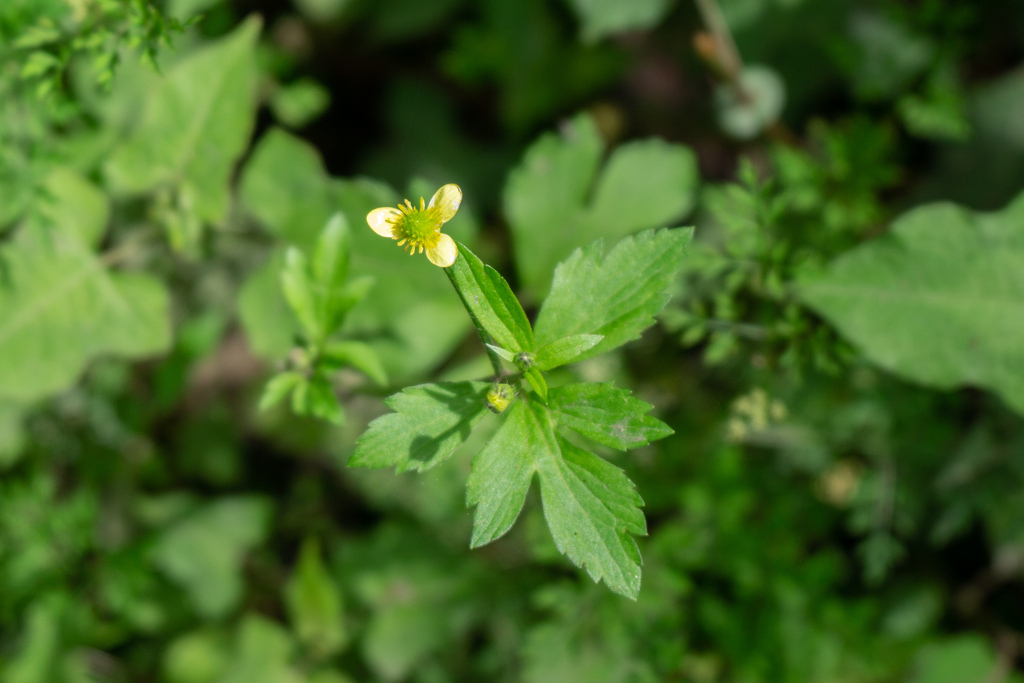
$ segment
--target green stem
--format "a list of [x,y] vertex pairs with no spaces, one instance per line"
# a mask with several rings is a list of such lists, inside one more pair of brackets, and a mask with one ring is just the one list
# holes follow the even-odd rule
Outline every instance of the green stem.
[[490,346],[493,342],[490,336],[485,330],[469,306],[463,293],[459,287],[451,268],[443,268],[443,269],[457,293],[472,321],[483,343],[494,372],[495,378],[502,376],[502,368],[500,359]]

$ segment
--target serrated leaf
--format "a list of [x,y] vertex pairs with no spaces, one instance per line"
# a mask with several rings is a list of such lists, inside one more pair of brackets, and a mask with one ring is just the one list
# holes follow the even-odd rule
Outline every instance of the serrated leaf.
[[604,146],[594,120],[582,114],[563,126],[559,136],[545,134],[528,149],[521,164],[510,173],[502,198],[513,236],[517,270],[524,288],[539,298],[548,291],[556,264],[570,255],[572,250],[599,238],[616,241],[633,232],[670,225],[690,211],[695,203],[698,180],[696,157],[688,148],[655,139],[630,142],[614,150],[599,176],[600,161]]
[[569,428],[598,443],[623,451],[639,447],[672,434],[673,430],[661,421],[646,414],[653,406],[632,396],[629,391],[616,387],[610,383],[576,383],[552,389],[549,394],[548,405],[556,422]]
[[447,269],[456,284],[460,296],[484,329],[499,346],[515,352],[532,352],[534,348],[533,332],[521,305],[502,276],[491,267],[486,265],[467,248],[460,244],[458,256],[454,264]]
[[263,539],[271,513],[271,505],[267,500],[256,496],[236,496],[219,500],[206,506],[170,527],[157,538],[152,550],[152,560],[166,575],[184,588],[196,612],[208,619],[220,618],[227,615],[241,599],[244,585],[240,574],[242,562],[247,551]]
[[385,400],[386,405],[395,412],[375,419],[359,439],[348,465],[355,467],[395,467],[398,472],[428,469],[447,459],[468,437],[475,425],[486,412],[485,395],[491,384],[484,382],[450,382],[409,387]]
[[325,348],[322,355],[326,365],[332,370],[336,370],[346,366],[354,367],[364,373],[379,385],[386,385],[388,381],[386,371],[373,348],[367,344],[355,341],[341,341],[328,344]]
[[326,658],[338,651],[347,639],[342,622],[342,598],[337,586],[324,566],[319,545],[313,538],[307,538],[303,544],[295,570],[285,586],[285,596],[289,617],[298,640],[306,646],[318,660]]
[[654,323],[654,315],[663,308],[669,297],[667,291],[681,267],[692,232],[689,228],[645,232],[624,239],[602,258],[603,244],[599,240],[574,253],[556,269],[551,292],[542,305],[535,326],[536,341],[543,346],[566,337],[582,334],[601,334],[605,339],[577,356],[577,360],[593,357],[639,337],[641,332]]
[[952,204],[927,205],[907,213],[893,224],[891,234],[861,245],[835,260],[820,275],[804,278],[800,286],[800,296],[877,364],[908,379],[944,390],[967,384],[992,389],[1018,411],[1024,412],[1024,194],[1000,214],[977,214]]
[[633,485],[620,469],[558,437],[548,410],[540,404],[520,399],[506,411],[506,419],[492,439],[474,458],[467,484],[467,504],[476,506],[471,547],[477,547],[498,538],[510,529],[523,505],[534,473],[538,474],[545,517],[557,548],[575,564],[584,568],[595,581],[603,580],[611,591],[636,599],[640,585],[640,556],[631,535],[646,535],[646,523],[640,508],[642,502]]
[[160,281],[140,273],[110,272],[80,239],[80,235],[30,224],[22,227],[11,242],[0,250],[0,263],[6,264],[4,279],[0,286],[0,357],[18,362],[0,362],[0,396],[29,401],[63,390],[74,383],[91,358],[109,353],[133,359],[167,351],[171,341],[168,293]]
[[294,372],[283,372],[271,379],[267,384],[260,399],[258,409],[261,410],[266,410],[281,402],[300,382],[304,381],[304,377],[300,373]]
[[585,352],[592,348],[603,339],[603,335],[585,334],[572,335],[550,343],[538,350],[535,360],[538,369],[544,371],[552,369],[575,361]]
[[139,125],[128,140],[115,153],[104,169],[113,186],[126,193],[147,192],[161,185],[180,186],[192,203],[192,209],[201,220],[216,224],[226,219],[230,196],[229,183],[234,163],[246,148],[254,122],[257,75],[255,48],[261,25],[260,19],[250,18],[231,34],[211,45],[196,52],[175,65],[146,100]]

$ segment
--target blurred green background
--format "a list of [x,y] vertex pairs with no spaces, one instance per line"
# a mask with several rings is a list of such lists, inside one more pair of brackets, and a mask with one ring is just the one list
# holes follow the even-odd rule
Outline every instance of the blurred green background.
[[[967,683],[1024,680],[1024,198],[1024,85],[1024,7],[1015,0],[194,0],[3,0],[0,4],[0,682],[337,683],[352,681]],[[562,258],[600,236],[607,245],[644,228],[696,225],[696,237],[661,323],[622,351],[558,371],[633,389],[676,434],[629,454],[600,450],[636,483],[647,516],[642,589],[635,603],[594,584],[555,551],[534,493],[508,536],[472,552],[464,488],[472,448],[424,474],[346,469],[355,440],[394,390],[431,379],[482,378],[488,364],[454,291],[424,258],[411,259],[366,229],[365,212],[455,182],[466,196],[450,231],[506,276],[532,316]],[[266,381],[294,358],[298,326],[280,290],[285,247],[308,251],[335,210],[352,229],[352,277],[372,277],[372,289],[346,320],[343,335],[375,349],[385,378],[344,369],[329,378],[345,417],[335,423],[256,406]]]

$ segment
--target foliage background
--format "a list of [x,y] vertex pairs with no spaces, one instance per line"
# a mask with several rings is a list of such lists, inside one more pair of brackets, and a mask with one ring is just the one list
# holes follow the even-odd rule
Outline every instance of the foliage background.
[[[697,6],[681,0],[298,0],[294,1],[5,0],[0,12],[0,678],[9,683],[160,681],[175,683],[398,681],[890,681],[958,683],[1021,679],[1024,587],[1024,198],[1024,16],[1015,0],[720,0],[746,70],[734,73],[707,39]],[[676,434],[628,454],[601,451],[637,484],[648,520],[641,594],[632,602],[594,584],[556,552],[533,497],[508,537],[471,552],[466,453],[424,474],[346,469],[355,440],[394,390],[427,380],[481,378],[488,366],[459,302],[439,272],[364,229],[367,210],[425,194],[447,181],[461,184],[467,199],[450,230],[510,280],[532,315],[558,261],[599,236],[609,245],[640,229],[695,224],[696,235],[662,324],[623,350],[561,371],[572,377],[631,387]],[[352,278],[374,278],[341,333],[376,350],[383,371],[344,369],[330,377],[346,417],[339,424],[256,407],[265,382],[290,361],[298,328],[278,282],[288,245],[308,252],[332,212],[342,211],[352,231]]]

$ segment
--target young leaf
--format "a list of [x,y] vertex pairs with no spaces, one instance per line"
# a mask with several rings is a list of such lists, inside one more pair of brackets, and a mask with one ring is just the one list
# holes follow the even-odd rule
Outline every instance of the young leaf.
[[500,537],[512,526],[524,503],[533,474],[538,474],[545,517],[557,548],[575,564],[585,568],[594,581],[603,580],[612,591],[636,599],[640,585],[640,556],[631,535],[646,535],[646,523],[640,508],[643,502],[621,470],[592,454],[578,448],[557,436],[550,414],[544,405],[520,399],[509,408],[505,422],[484,449],[474,458],[467,484],[467,504],[476,506],[471,547],[477,547]]
[[598,443],[623,451],[639,447],[672,434],[673,430],[661,421],[646,414],[653,406],[632,396],[629,391],[616,387],[610,383],[578,383],[555,388],[550,391],[548,405],[556,422],[569,428]]
[[179,62],[146,100],[139,126],[125,144],[117,150],[105,169],[113,186],[127,193],[147,192],[163,184],[182,185],[190,197],[199,218],[210,223],[219,223],[226,218],[230,200],[229,185],[233,165],[247,146],[254,121],[257,72],[255,49],[261,22],[253,17],[225,38]]
[[579,335],[572,335],[550,343],[538,350],[535,361],[538,369],[544,371],[552,369],[575,361],[585,352],[592,348],[603,339],[603,335],[581,334]]
[[546,381],[542,373],[535,367],[531,367],[524,370],[524,376],[527,380],[535,392],[539,395],[542,400],[546,402],[548,397],[548,389]]
[[491,267],[484,264],[465,245],[459,244],[459,254],[454,264],[447,270],[455,283],[467,307],[471,310],[485,330],[498,345],[506,349],[517,352],[535,350],[533,332],[523,309],[505,280]]
[[551,292],[541,307],[536,324],[536,339],[543,346],[566,337],[582,334],[600,334],[605,338],[576,358],[581,360],[603,353],[638,337],[643,330],[654,323],[654,315],[660,311],[669,298],[666,291],[680,269],[692,232],[689,228],[643,232],[623,240],[602,258],[602,244],[599,240],[574,253],[556,269]]
[[355,341],[340,341],[328,344],[323,352],[322,357],[329,369],[336,370],[346,366],[351,366],[361,371],[378,384],[387,385],[387,374],[378,356],[370,345]]
[[315,373],[308,383],[308,399],[307,409],[304,414],[323,419],[336,424],[341,424],[344,420],[344,413],[330,380],[321,373]]
[[298,248],[292,247],[286,251],[284,267],[281,272],[281,283],[286,299],[311,341],[320,342],[324,335],[318,315],[317,298],[313,290],[313,284],[309,276],[307,259]]
[[272,378],[267,384],[262,395],[258,406],[259,410],[267,410],[283,400],[299,383],[304,381],[303,377],[300,373],[294,372],[284,372]]
[[379,417],[373,421],[357,442],[355,450],[349,462],[349,466],[374,468],[395,466],[398,472],[428,469],[447,459],[468,437],[474,426],[486,412],[485,397],[491,385],[485,382],[450,382],[409,387],[385,400],[386,405],[396,412]]
[[319,238],[312,260],[312,273],[315,290],[317,294],[317,318],[325,335],[333,334],[340,326],[347,311],[345,293],[343,289],[348,273],[349,253],[349,231],[346,219],[342,213],[336,212],[327,223]]
[[914,210],[895,221],[890,234],[857,247],[835,260],[820,276],[803,278],[800,289],[801,297],[863,351],[872,361],[897,374],[944,390],[966,384],[991,388],[1018,411],[1024,412],[1024,194],[1003,211],[995,214],[976,214],[951,204],[928,205]]
[[307,538],[303,543],[298,562],[293,574],[285,587],[286,604],[295,635],[313,654],[316,659],[324,659],[336,653],[345,642],[346,636],[342,621],[342,599],[337,586],[324,566],[319,545],[313,538]]

